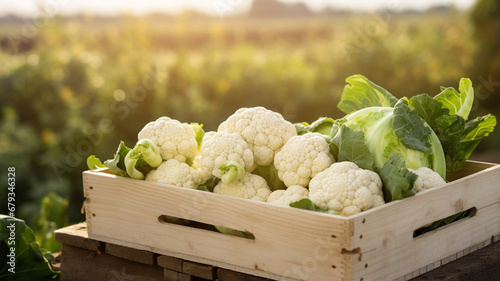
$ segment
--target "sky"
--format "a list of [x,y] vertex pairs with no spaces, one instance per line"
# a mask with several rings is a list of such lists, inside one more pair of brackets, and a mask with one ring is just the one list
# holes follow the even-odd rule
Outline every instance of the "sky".
[[[49,14],[78,14],[83,13],[111,15],[124,13],[136,15],[141,15],[156,12],[176,13],[188,9],[192,9],[215,15],[222,12],[235,14],[245,12],[250,6],[252,0],[141,0],[30,0],[0,0],[0,16],[8,14],[13,14],[25,16],[30,16],[37,15],[40,7],[44,7]],[[295,3],[300,1],[304,3],[313,10],[319,10],[323,8],[328,7],[358,11],[371,11],[387,9],[410,9],[423,10],[435,5],[446,4],[452,4],[461,9],[467,9],[473,5],[476,0],[420,0],[416,1],[400,0],[311,0],[280,0],[283,2]]]

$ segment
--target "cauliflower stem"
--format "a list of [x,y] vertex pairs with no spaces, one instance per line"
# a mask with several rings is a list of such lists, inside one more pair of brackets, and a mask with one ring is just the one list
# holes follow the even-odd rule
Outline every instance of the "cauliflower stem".
[[241,165],[238,163],[234,161],[228,161],[225,163],[218,167],[223,173],[222,177],[221,178],[222,182],[228,184],[232,183],[237,180],[242,179],[245,174],[245,168]]

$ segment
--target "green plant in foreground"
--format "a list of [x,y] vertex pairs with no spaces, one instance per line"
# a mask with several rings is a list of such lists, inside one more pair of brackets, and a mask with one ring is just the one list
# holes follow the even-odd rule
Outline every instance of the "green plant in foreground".
[[[51,252],[39,246],[36,240],[35,233],[26,225],[24,221],[16,218],[4,215],[0,215],[0,256],[8,258],[8,261],[0,266],[0,280],[18,280],[22,281],[45,280],[59,280],[60,272],[54,271],[51,264],[52,258]],[[14,256],[11,259],[10,255]]]

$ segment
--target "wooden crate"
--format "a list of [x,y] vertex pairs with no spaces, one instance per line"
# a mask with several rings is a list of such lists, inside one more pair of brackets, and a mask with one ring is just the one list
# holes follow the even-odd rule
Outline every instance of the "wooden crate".
[[[469,161],[460,173],[449,174],[450,183],[438,188],[423,192],[413,197],[387,204],[349,217],[335,216],[199,191],[119,177],[107,173],[103,170],[87,171],[83,173],[86,219],[90,238],[101,241],[149,251],[277,280],[361,280],[408,280],[470,252],[490,244],[500,236],[500,165]],[[432,222],[472,208],[471,216],[414,238],[414,230]],[[218,225],[251,232],[256,239],[249,239],[226,235],[206,229],[208,225]],[[188,226],[166,222],[165,216],[185,219],[193,222]]]

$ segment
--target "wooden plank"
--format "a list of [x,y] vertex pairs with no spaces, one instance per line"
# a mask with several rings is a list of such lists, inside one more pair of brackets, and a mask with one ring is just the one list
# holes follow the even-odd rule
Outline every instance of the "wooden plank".
[[135,280],[154,281],[163,280],[163,268],[155,266],[138,263],[103,253],[99,254],[97,252],[77,247],[67,244],[62,244],[62,255],[61,274],[62,280],[85,281]]
[[70,245],[81,248],[86,249],[100,253],[104,251],[104,245],[98,241],[94,240],[88,238],[87,226],[86,223],[79,223],[63,228],[54,231],[55,240],[60,243]]
[[183,264],[182,272],[189,275],[206,279],[213,280],[215,277],[215,273],[216,269],[214,266],[205,264],[188,261],[184,261]]
[[[306,280],[312,277],[312,271],[325,279],[314,280],[331,280],[336,277],[339,281],[345,274],[344,270],[345,258],[340,253],[342,248],[349,248],[350,231],[349,220],[343,217],[315,213],[303,210],[275,206],[270,204],[193,190],[134,180],[90,172],[84,172],[84,186],[87,197],[86,214],[90,237],[126,246],[139,245],[156,250],[167,249],[171,253],[181,253],[247,269],[256,275],[267,277],[283,276],[293,279]],[[160,223],[157,218],[162,215],[167,215],[215,225],[221,225],[236,229],[249,231],[255,235],[255,241],[175,224]]]
[[142,250],[135,249],[114,244],[107,243],[105,247],[105,252],[112,255],[129,260],[137,262],[151,265],[155,264],[155,254],[151,252]]
[[182,265],[183,261],[180,259],[168,256],[162,255],[157,257],[157,263],[158,265],[167,269],[174,270],[172,271],[182,272]]

